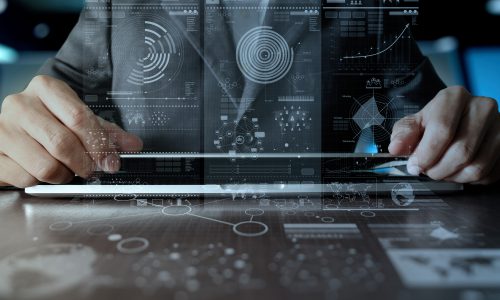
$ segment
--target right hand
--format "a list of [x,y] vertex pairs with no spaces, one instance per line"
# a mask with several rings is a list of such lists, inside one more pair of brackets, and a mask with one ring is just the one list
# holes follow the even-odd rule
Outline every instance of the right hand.
[[[46,76],[38,76],[33,79],[25,90],[19,94],[8,96],[3,102],[0,117],[0,186],[15,186],[21,188],[32,186],[40,182],[55,184],[61,184],[69,182],[77,175],[87,179],[93,172],[99,169],[109,173],[114,173],[120,170],[120,160],[117,151],[132,152],[142,151],[142,141],[137,137],[124,131],[116,125],[108,122],[97,116],[82,102],[74,91],[62,81]],[[94,144],[90,141],[100,141]]]

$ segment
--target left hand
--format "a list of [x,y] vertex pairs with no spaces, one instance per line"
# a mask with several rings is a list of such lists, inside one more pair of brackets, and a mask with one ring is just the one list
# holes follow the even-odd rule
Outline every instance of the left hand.
[[423,173],[436,180],[443,180],[461,183],[488,184],[494,183],[500,179],[500,116],[497,103],[494,99],[482,97],[475,97],[462,87],[450,87],[439,92],[435,98],[430,102],[418,113],[399,120],[394,126],[389,150],[392,155],[411,155],[408,164],[408,172],[415,175]]

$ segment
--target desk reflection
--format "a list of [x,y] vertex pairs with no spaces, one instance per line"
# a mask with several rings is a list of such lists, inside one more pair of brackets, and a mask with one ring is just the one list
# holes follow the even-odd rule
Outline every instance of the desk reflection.
[[264,195],[220,199],[162,198],[141,199],[134,196],[124,196],[106,200],[76,198],[65,200],[31,198],[19,192],[0,192],[0,235],[2,242],[0,249],[0,297],[7,299],[106,299],[110,297],[125,299],[232,299],[236,297],[244,299],[301,299],[308,297],[323,299],[355,299],[368,296],[372,299],[493,299],[500,295],[500,246],[497,204],[491,203],[488,210],[484,204],[490,197],[481,200],[465,197],[418,196],[413,202],[396,207],[390,197],[377,199],[378,207],[371,207],[355,198],[343,199],[332,197],[314,199],[303,196],[288,198],[271,198]]

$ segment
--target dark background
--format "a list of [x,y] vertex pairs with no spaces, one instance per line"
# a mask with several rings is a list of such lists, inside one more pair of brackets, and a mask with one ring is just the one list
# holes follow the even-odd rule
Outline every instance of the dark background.
[[[415,37],[420,41],[433,41],[446,37],[455,37],[437,45],[440,47],[449,47],[452,40],[456,57],[448,58],[446,64],[456,68],[452,73],[456,74],[456,70],[463,70],[463,76],[452,76],[444,82],[451,84],[464,84],[477,93],[493,93],[489,96],[500,98],[500,90],[495,89],[500,78],[500,54],[500,0],[479,0],[469,1],[443,0],[421,0],[421,13],[419,19],[419,25],[414,28]],[[8,93],[21,89],[28,82],[21,82],[23,78],[30,77],[45,59],[53,55],[62,44],[76,22],[84,0],[0,0],[0,101]],[[433,52],[442,50],[434,48],[434,44],[427,42],[422,48],[425,53],[431,56]],[[497,7],[496,12],[487,12],[488,4]],[[444,77],[448,77],[450,70],[443,70],[440,74]],[[6,55],[3,46],[7,46],[10,56]],[[475,61],[479,58],[483,60],[482,65]],[[7,7],[2,13],[2,8],[7,2]],[[438,70],[450,68],[437,66]],[[488,54],[483,56],[484,50]],[[484,82],[487,78],[490,82]]]
[[[7,1],[8,5],[7,10],[0,15],[0,43],[14,48],[20,51],[33,50],[57,50],[61,45],[77,20],[79,9],[84,1],[78,0],[58,0],[52,1],[42,0],[0,0],[0,2]],[[422,0],[419,26],[415,27],[415,34],[418,40],[433,40],[445,36],[455,36],[462,46],[487,45],[500,45],[500,15],[493,15],[487,12],[486,5],[489,0],[460,1],[452,0]],[[41,40],[33,35],[36,24],[45,23],[50,27],[50,34]],[[37,2],[44,2],[47,4],[37,4]]]
[[[62,44],[73,27],[76,23],[80,9],[83,4],[83,0],[61,0],[57,1],[35,0],[0,0],[0,3],[7,1],[7,9],[0,16],[0,44],[6,45],[20,51],[38,51],[57,50]],[[43,38],[36,37],[34,33],[35,27],[39,24],[46,24],[50,30],[49,34]],[[40,5],[39,2],[46,2],[46,5]],[[61,3],[68,3],[62,6]]]
[[495,16],[487,11],[487,4],[490,0],[457,1],[455,0],[421,0],[421,12],[419,26],[415,27],[416,38],[420,40],[433,40],[445,36],[452,36],[456,37],[460,44],[464,47],[480,45],[500,45],[500,32],[498,32],[500,25],[500,11]]

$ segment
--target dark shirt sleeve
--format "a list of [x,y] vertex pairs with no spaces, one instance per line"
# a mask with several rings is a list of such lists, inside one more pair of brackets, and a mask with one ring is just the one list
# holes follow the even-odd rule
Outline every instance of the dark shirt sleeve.
[[428,57],[422,55],[417,44],[413,39],[413,52],[417,54],[415,59],[419,62],[414,69],[408,76],[402,77],[388,77],[391,82],[392,87],[388,91],[389,98],[397,96],[404,96],[405,104],[412,105],[420,109],[431,100],[435,97],[438,92],[446,87],[446,86],[436,72]]
[[105,9],[98,11],[94,11],[84,8],[77,24],[74,28],[66,41],[55,57],[48,60],[39,71],[39,75],[48,75],[64,81],[68,84],[84,99],[85,95],[92,94],[103,94],[111,89],[112,73],[112,68],[109,51],[109,23],[111,22],[110,11]]

